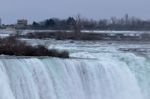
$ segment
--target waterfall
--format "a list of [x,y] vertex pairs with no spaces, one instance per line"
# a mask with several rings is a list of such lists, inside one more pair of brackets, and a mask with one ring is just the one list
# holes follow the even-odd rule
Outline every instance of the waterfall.
[[40,59],[36,58],[20,59],[0,59],[0,99],[149,99],[150,97],[148,93],[150,92],[150,80],[149,75],[150,71],[149,62],[147,58],[137,56],[133,54],[120,54],[105,53],[101,54],[95,54],[96,59],[68,59],[50,58]]

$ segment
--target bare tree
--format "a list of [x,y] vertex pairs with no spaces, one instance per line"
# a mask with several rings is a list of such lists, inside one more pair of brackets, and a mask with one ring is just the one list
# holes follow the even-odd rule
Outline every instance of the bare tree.
[[78,39],[81,35],[82,22],[81,16],[78,14],[75,18],[75,22],[74,27],[75,37]]

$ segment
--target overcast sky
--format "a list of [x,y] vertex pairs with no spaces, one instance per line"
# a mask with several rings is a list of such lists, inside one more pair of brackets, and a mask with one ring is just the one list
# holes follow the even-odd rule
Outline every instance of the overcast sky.
[[2,19],[3,23],[15,23],[16,21],[16,19],[24,18],[30,20],[30,22],[34,20],[38,21],[41,20],[52,17],[65,18],[69,16],[74,16],[78,14],[79,14],[84,17],[96,19],[106,18],[110,18],[111,16],[115,16],[120,17],[127,13],[130,15],[128,16],[134,16],[145,19],[150,19],[150,0],[0,0],[0,16]]

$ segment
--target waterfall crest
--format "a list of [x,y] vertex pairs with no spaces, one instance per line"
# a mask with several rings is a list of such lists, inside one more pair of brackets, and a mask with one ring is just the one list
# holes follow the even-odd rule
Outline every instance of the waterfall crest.
[[[146,65],[148,66],[149,62],[145,58],[141,58],[132,54],[121,55],[121,54],[116,55],[110,54],[101,54],[98,59],[93,60],[89,59],[63,59],[53,58],[39,59],[35,58],[25,59],[0,59],[0,90],[1,96],[0,94],[0,99],[148,99],[148,93],[150,91],[145,88],[148,87],[149,83],[146,78],[147,76],[144,79],[143,75],[144,77],[150,70]],[[141,73],[138,69],[142,69]],[[139,61],[136,60],[139,59]]]

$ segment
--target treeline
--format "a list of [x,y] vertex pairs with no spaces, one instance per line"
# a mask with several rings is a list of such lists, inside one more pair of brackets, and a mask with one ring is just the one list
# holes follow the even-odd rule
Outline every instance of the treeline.
[[66,19],[62,19],[54,18],[47,19],[43,21],[39,22],[34,21],[31,26],[27,28],[38,29],[47,29],[64,30],[74,30],[72,29],[76,30],[76,28],[79,28],[83,30],[150,30],[150,20],[144,20],[134,17],[129,17],[127,13],[126,15],[121,18],[111,17],[113,18],[107,19],[96,20],[84,18],[80,16],[74,17],[70,17]]

